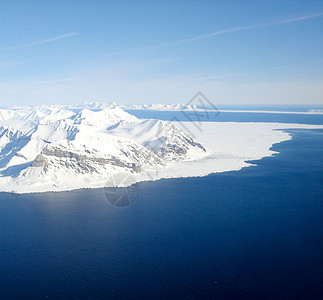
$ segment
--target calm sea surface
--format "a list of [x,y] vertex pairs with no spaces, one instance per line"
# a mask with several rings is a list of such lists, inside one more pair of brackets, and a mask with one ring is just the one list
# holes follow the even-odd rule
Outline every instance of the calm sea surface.
[[[226,112],[220,111],[216,112],[204,111],[164,111],[142,110],[128,110],[126,111],[139,118],[156,119],[160,119],[166,121],[191,121],[226,122],[267,122],[290,123],[306,124],[319,125],[323,125],[323,114],[302,114],[278,113],[246,112]],[[297,111],[296,107],[294,111]],[[299,108],[300,112],[301,108]]]
[[273,149],[280,152],[276,156],[256,161],[257,166],[246,168],[240,171],[216,174],[201,178],[172,179],[153,182],[139,183],[139,196],[134,204],[126,208],[115,208],[106,201],[103,190],[81,190],[70,192],[20,195],[0,193],[0,299],[323,299],[323,130],[289,130],[293,135],[293,140],[274,145]]

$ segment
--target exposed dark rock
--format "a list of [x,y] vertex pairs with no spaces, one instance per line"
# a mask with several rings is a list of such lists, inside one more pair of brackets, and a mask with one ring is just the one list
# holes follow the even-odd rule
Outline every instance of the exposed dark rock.
[[32,163],[31,166],[34,167],[42,167],[45,172],[47,171],[48,167],[48,159],[42,155],[40,155],[42,154],[38,155]]
[[65,167],[74,169],[78,172],[83,173],[92,173],[97,172],[96,166],[110,165],[119,167],[127,169],[133,172],[141,172],[141,166],[138,164],[125,162],[113,156],[109,158],[104,158],[90,157],[85,155],[81,155],[73,152],[60,149],[61,148],[53,147],[47,148],[47,147],[43,149],[41,154],[37,156],[32,165],[34,167],[42,167],[47,172],[49,165],[48,159],[44,155],[51,157],[60,158],[68,158],[68,161],[59,161],[59,164],[61,164]]

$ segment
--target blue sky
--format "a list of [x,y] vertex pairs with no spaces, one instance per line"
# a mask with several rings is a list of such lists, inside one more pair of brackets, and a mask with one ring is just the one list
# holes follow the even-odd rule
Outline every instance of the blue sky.
[[0,106],[77,103],[88,101],[114,101],[121,104],[144,103],[185,103],[198,91],[202,91],[214,104],[323,104],[323,1],[274,1],[130,1],[17,1],[11,0],[1,4],[0,17]]

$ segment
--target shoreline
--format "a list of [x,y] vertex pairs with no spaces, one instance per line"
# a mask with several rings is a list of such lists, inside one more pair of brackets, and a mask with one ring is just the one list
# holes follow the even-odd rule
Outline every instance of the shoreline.
[[[270,157],[278,152],[271,149],[273,145],[292,139],[292,136],[285,130],[294,129],[323,129],[323,125],[288,124],[276,123],[218,122],[205,122],[202,124],[203,132],[198,135],[196,131],[196,127],[194,123],[186,122],[185,127],[192,131],[197,141],[200,142],[214,153],[200,160],[173,162],[166,164],[166,168],[158,171],[154,170],[151,173],[147,172],[143,174],[124,174],[135,178],[135,182],[152,181],[156,181],[161,179],[203,177],[213,174],[231,171],[236,171],[255,165],[247,161],[256,161],[266,157]],[[36,194],[52,192],[65,192],[86,189],[97,189],[108,187],[107,182],[108,177],[114,176],[109,174],[105,179],[100,179],[94,184],[86,183],[78,178],[71,186],[59,187],[48,186],[40,187],[19,186],[13,182],[10,184],[10,179],[2,177],[0,181],[7,181],[0,184],[8,188],[0,188],[0,193],[23,194]],[[124,187],[129,186],[134,183],[134,179],[129,183],[117,187]],[[151,175],[155,172],[155,176]],[[174,122],[175,125],[180,126]]]

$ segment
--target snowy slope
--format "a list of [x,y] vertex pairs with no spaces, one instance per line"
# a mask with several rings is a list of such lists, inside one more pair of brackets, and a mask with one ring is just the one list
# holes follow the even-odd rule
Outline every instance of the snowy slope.
[[30,192],[64,190],[88,187],[98,187],[103,186],[110,175],[122,172],[129,174],[139,174],[147,178],[158,170],[167,169],[168,162],[181,161],[190,161],[203,158],[211,154],[203,146],[195,142],[186,134],[175,127],[159,120],[140,120],[117,107],[95,111],[84,109],[78,112],[55,106],[43,106],[34,108],[21,108],[13,110],[0,110],[0,191]]

